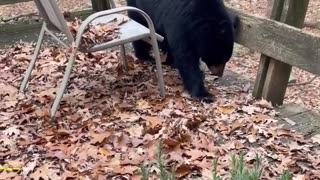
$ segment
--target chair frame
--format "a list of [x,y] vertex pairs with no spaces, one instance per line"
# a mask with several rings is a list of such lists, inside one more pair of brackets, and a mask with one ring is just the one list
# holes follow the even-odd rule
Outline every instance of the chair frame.
[[[138,40],[144,40],[152,45],[156,63],[157,74],[159,90],[160,90],[160,95],[163,99],[165,96],[165,89],[162,70],[161,63],[160,54],[158,45],[157,40],[162,41],[164,38],[157,34],[156,34],[154,26],[152,21],[150,17],[143,11],[137,8],[128,6],[124,7],[115,8],[108,10],[97,12],[91,15],[84,20],[79,28],[75,39],[72,35],[70,31],[67,26],[67,23],[62,14],[59,7],[57,5],[56,0],[43,0],[49,2],[55,12],[56,17],[58,20],[58,25],[56,22],[52,22],[49,17],[46,13],[44,8],[41,3],[42,0],[34,0],[38,8],[40,14],[44,19],[42,26],[32,59],[27,69],[24,77],[20,87],[20,92],[24,93],[25,91],[40,50],[44,38],[45,32],[64,47],[67,48],[72,48],[72,52],[67,64],[63,78],[50,111],[51,118],[54,118],[67,86],[72,70],[72,68],[76,58],[76,54],[78,51],[83,52],[94,52],[106,49],[117,46],[120,46],[120,55],[125,68],[127,71],[128,67],[125,49],[124,44],[132,42]],[[93,21],[98,18],[105,16],[122,12],[126,11],[132,11],[136,12],[140,14],[144,17],[148,24],[148,28],[150,32],[148,35],[150,40],[144,38],[134,37],[121,40],[123,41],[119,41],[115,44],[109,43],[104,43],[85,50],[79,48],[81,42],[82,36],[87,26]],[[67,43],[64,42],[57,37],[50,29],[57,30],[66,34],[67,38]],[[112,0],[111,4],[113,7],[115,6]]]

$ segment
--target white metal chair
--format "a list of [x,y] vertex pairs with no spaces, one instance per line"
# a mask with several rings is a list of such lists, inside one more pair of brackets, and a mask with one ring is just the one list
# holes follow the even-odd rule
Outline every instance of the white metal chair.
[[[155,33],[153,22],[147,14],[141,10],[133,7],[124,7],[116,8],[95,13],[86,18],[81,25],[75,38],[73,37],[61,12],[57,4],[56,0],[34,0],[38,9],[40,15],[42,16],[44,20],[32,59],[26,72],[20,88],[20,92],[24,92],[33,69],[43,41],[44,35],[46,33],[52,37],[58,42],[66,48],[72,48],[72,52],[66,68],[62,82],[58,90],[50,113],[52,118],[55,116],[64,93],[70,76],[75,59],[77,51],[86,52],[94,52],[117,46],[120,46],[121,57],[125,67],[127,66],[124,44],[141,39],[147,41],[153,46],[153,50],[156,61],[156,66],[158,79],[158,83],[161,97],[164,98],[165,94],[165,90],[163,77],[160,56],[157,40],[159,41],[163,41],[163,37]],[[108,22],[115,18],[129,18],[119,12],[134,11],[140,13],[145,18],[148,23],[148,28],[130,19],[119,27],[120,37],[108,42],[94,46],[88,49],[80,49],[79,47],[82,35],[89,23],[99,23]],[[67,41],[66,43],[59,39],[52,31],[56,31],[64,33],[67,37]]]

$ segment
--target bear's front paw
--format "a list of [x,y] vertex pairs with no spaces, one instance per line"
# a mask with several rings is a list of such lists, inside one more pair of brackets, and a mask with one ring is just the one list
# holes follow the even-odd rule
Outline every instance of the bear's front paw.
[[154,56],[153,58],[151,55],[147,54],[135,54],[136,58],[143,61],[151,62],[155,62]]
[[199,92],[193,95],[192,96],[197,99],[206,103],[213,103],[215,101],[215,97],[211,94],[206,91],[202,92]]
[[198,97],[199,100],[204,102],[207,103],[213,103],[215,100],[214,96],[210,94],[206,96],[204,96]]

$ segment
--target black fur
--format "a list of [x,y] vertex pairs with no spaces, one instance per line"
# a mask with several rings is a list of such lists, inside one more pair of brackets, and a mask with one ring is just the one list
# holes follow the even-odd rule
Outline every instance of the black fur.
[[[191,96],[210,102],[213,101],[212,95],[208,93],[203,82],[204,77],[199,67],[199,61],[200,57],[208,66],[224,64],[231,58],[233,50],[234,40],[234,27],[235,29],[239,18],[229,15],[226,10],[222,0],[127,0],[127,5],[139,8],[148,14],[151,18],[154,24],[157,33],[161,35],[165,38],[164,42],[160,43],[159,46],[162,51],[167,52],[167,61],[166,63],[178,69],[183,81],[185,88]],[[134,41],[133,45],[137,58],[144,60],[154,60],[150,53],[150,45],[142,41]],[[147,27],[147,24],[143,17],[138,14],[133,12],[129,12],[129,17]]]

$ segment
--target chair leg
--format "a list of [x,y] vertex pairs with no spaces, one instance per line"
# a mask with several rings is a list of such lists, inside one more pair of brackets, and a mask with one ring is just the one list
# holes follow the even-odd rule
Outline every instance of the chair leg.
[[41,45],[43,41],[46,27],[45,23],[43,23],[39,36],[35,49],[34,53],[28,67],[22,82],[20,88],[20,92],[23,93],[24,93],[29,79],[31,75],[33,69],[41,48]]
[[157,71],[158,81],[159,86],[160,90],[160,95],[163,99],[165,96],[165,88],[163,76],[161,61],[160,54],[157,41],[155,34],[151,34],[151,43],[152,45],[155,58]]
[[122,62],[126,71],[128,71],[129,70],[128,65],[127,57],[126,56],[125,46],[123,45],[121,45],[120,48],[120,54]]
[[72,69],[75,59],[77,51],[76,49],[73,49],[73,51],[71,55],[70,59],[66,68],[64,76],[60,86],[57,92],[57,94],[51,109],[51,119],[53,119],[58,109],[59,105],[61,101],[69,80],[72,70]]

